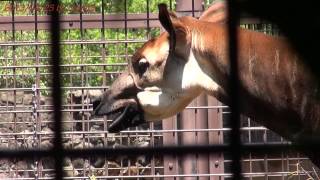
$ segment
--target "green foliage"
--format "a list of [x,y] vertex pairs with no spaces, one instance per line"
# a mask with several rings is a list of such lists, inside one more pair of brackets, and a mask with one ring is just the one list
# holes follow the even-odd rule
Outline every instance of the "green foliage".
[[[61,30],[61,39],[62,43],[61,47],[62,78],[64,86],[101,86],[104,80],[108,85],[112,80],[110,73],[116,73],[123,70],[126,66],[108,66],[117,63],[126,63],[131,56],[142,44],[141,42],[129,42],[132,41],[144,41],[159,34],[159,28],[154,28],[149,30],[145,29],[114,29],[106,29],[103,31],[100,29],[86,29],[82,30],[78,29]],[[50,66],[37,68],[33,66],[38,63],[41,65],[50,65],[50,45],[45,43],[37,45],[31,44],[35,42],[50,42],[50,32],[46,30],[39,30],[38,32],[32,31],[0,31],[0,44],[13,43],[13,36],[15,42],[31,43],[23,46],[0,46],[0,68],[0,84],[0,88],[19,87],[30,87],[36,83],[41,87],[50,87]],[[88,14],[102,14],[102,3],[104,4],[104,14],[123,14],[127,8],[127,13],[147,13],[147,0],[128,0],[125,7],[125,0],[82,0],[83,13]],[[15,1],[15,16],[34,15],[34,0],[23,0],[21,1]],[[80,10],[80,0],[61,0],[60,14],[79,14]],[[0,1],[0,16],[11,16],[11,1]],[[38,15],[47,15],[46,6],[49,4],[44,0],[37,0]],[[170,0],[149,0],[149,8],[150,12],[157,12],[157,3],[164,2],[169,4]],[[25,66],[25,68],[3,68],[6,66]],[[92,66],[81,66],[81,64],[89,64]],[[109,64],[101,67],[97,64]],[[82,41],[92,43],[85,43],[81,44]]]

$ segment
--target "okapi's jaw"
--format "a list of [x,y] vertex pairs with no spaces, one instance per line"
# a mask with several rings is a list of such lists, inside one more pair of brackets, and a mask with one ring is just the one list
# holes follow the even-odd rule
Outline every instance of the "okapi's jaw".
[[124,129],[129,127],[136,126],[144,122],[143,113],[142,109],[140,107],[136,98],[136,94],[140,91],[135,85],[132,77],[127,73],[122,73],[114,82],[110,88],[110,89],[106,91],[103,95],[93,101],[93,110],[94,108],[93,114],[97,116],[108,115],[108,117],[113,119],[113,121],[110,125],[108,129],[109,132],[118,132]]

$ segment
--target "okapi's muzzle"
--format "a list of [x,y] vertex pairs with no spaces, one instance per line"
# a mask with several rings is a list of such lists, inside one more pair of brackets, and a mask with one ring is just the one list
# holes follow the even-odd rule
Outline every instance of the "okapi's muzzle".
[[108,126],[108,131],[113,133],[118,132],[127,128],[139,125],[145,122],[143,114],[143,111],[140,106],[137,99],[137,94],[140,90],[136,87],[133,78],[128,73],[124,73],[119,76],[108,90],[104,94],[93,101],[93,115],[100,116],[107,115],[108,119],[112,119],[113,120],[109,127]]

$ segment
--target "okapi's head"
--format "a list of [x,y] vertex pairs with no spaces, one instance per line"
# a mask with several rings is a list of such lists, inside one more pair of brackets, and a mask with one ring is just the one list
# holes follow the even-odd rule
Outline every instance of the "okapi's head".
[[178,18],[175,14],[168,11],[166,4],[159,4],[159,20],[166,31],[159,36],[146,42],[133,56],[128,66],[128,69],[117,78],[106,93],[93,103],[95,115],[110,115],[114,119],[108,130],[111,132],[117,132],[131,126],[135,126],[145,122],[158,120],[172,116],[187,106],[194,98],[200,94],[202,88],[198,83],[212,83],[210,78],[206,74],[201,71],[201,68],[197,62],[191,49],[192,39],[191,31],[183,21],[191,17]]

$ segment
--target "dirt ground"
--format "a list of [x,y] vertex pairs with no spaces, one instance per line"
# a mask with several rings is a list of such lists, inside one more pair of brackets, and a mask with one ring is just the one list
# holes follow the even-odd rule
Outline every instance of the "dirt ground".
[[[53,112],[44,112],[42,111],[52,109],[51,97],[45,96],[38,96],[36,100],[38,113],[33,117],[32,108],[35,107],[33,101],[34,99],[33,94],[20,92],[12,93],[14,92],[0,92],[0,148],[9,149],[52,148],[53,136]],[[111,146],[115,147],[128,145],[143,146],[148,146],[150,143],[150,137],[127,137],[126,140],[119,138],[114,134],[98,133],[91,135],[86,135],[85,132],[102,132],[106,128],[103,118],[90,122],[92,118],[89,112],[63,112],[63,129],[63,144],[65,148],[81,148]],[[84,176],[88,177],[93,174],[96,176],[103,175],[118,175],[150,173],[148,169],[142,169],[150,165],[150,158],[145,156],[137,157],[116,157],[107,159],[100,157],[91,156],[86,158],[66,158],[64,164],[66,176]],[[48,177],[53,176],[53,160],[49,158],[35,159],[0,159],[0,178],[6,178],[33,177],[37,176]],[[68,93],[64,104],[76,105],[68,108],[75,110],[81,108],[81,101],[90,102],[90,99],[100,95],[101,91],[73,91]],[[106,167],[113,170],[105,171]],[[38,169],[43,171],[34,171]],[[86,94],[82,97],[82,93]],[[77,122],[82,120],[84,122]]]

